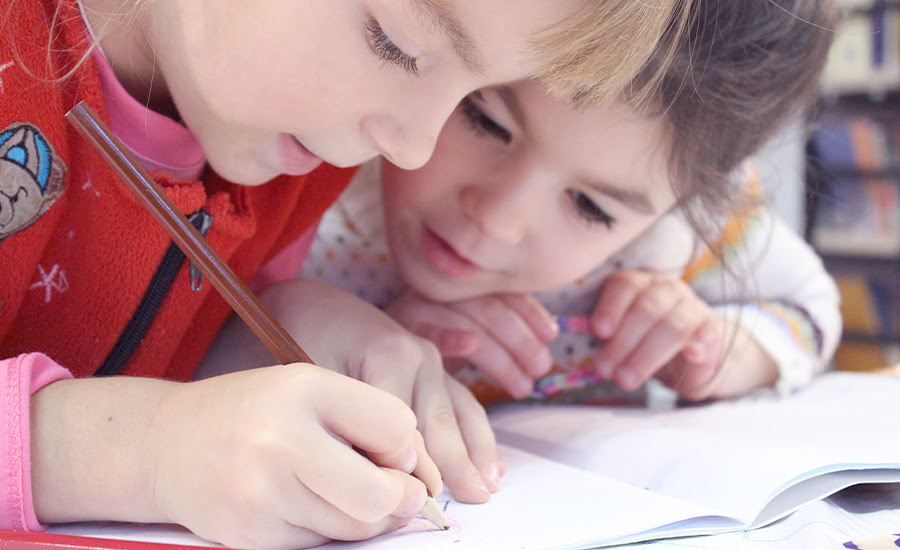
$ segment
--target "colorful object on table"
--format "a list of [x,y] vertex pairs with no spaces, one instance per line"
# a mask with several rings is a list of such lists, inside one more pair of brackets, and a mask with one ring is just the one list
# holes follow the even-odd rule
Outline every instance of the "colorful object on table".
[[900,534],[891,534],[887,535],[879,536],[851,541],[844,543],[845,548],[860,550],[888,550],[900,548]]
[[[569,371],[550,374],[536,381],[534,391],[541,396],[552,397],[564,391],[583,389],[588,386],[602,381],[589,366],[575,368]],[[590,323],[590,317],[573,315],[571,316],[558,316],[557,321],[561,333],[569,332],[574,333],[591,334]]]
[[571,371],[548,375],[536,381],[534,391],[541,395],[548,397],[553,397],[564,391],[580,389],[602,381],[593,370],[589,368],[581,367]]
[[561,332],[573,332],[591,334],[592,332],[590,328],[590,318],[586,316],[576,316],[558,316],[557,321]]

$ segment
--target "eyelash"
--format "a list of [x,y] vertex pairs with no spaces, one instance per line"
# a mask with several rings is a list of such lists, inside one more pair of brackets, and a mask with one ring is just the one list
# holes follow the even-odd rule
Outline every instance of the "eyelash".
[[467,97],[462,100],[461,105],[462,111],[472,130],[478,136],[488,135],[499,139],[506,144],[511,143],[512,137],[510,132],[491,118],[481,109],[480,109],[470,97]]
[[571,201],[573,206],[580,217],[591,224],[599,223],[603,225],[608,229],[612,229],[615,219],[611,216],[584,193],[575,189],[568,189],[567,193]]
[[398,66],[407,72],[414,76],[418,76],[418,71],[416,58],[408,55],[392,42],[380,25],[374,18],[369,18],[365,26],[369,44],[376,55],[383,61],[389,64]]

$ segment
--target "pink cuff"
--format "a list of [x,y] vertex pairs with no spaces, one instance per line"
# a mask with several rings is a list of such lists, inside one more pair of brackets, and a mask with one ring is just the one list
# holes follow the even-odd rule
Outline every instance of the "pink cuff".
[[5,391],[3,402],[4,421],[0,426],[0,482],[5,483],[5,489],[0,496],[0,529],[38,531],[45,528],[37,519],[33,505],[30,462],[30,395],[52,382],[73,377],[70,372],[41,353],[31,353],[0,361],[0,385]]
[[297,278],[300,272],[303,263],[314,241],[318,226],[317,222],[295,241],[288,245],[267,263],[261,267],[248,287],[255,293],[274,283]]

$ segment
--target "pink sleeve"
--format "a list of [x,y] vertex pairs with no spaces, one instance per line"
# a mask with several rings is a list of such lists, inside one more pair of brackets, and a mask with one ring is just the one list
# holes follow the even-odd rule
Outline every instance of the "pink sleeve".
[[268,262],[262,266],[248,287],[255,293],[274,283],[291,279],[296,279],[300,273],[302,265],[314,240],[318,226],[316,223],[296,240],[287,246]]
[[0,361],[0,382],[5,391],[3,402],[4,420],[0,425],[0,481],[6,485],[0,496],[0,529],[38,531],[44,528],[37,520],[32,500],[30,458],[30,395],[52,382],[73,377],[70,372],[43,354],[31,353]]

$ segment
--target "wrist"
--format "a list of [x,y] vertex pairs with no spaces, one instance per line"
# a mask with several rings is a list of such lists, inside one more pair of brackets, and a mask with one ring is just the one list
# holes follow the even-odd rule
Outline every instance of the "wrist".
[[115,377],[97,379],[65,380],[49,385],[32,396],[32,464],[33,496],[37,517],[43,523],[97,520],[159,522],[167,520],[157,507],[154,492],[156,455],[160,447],[148,437],[150,426],[159,410],[163,395],[175,383],[143,378]]
[[723,362],[721,375],[711,396],[715,398],[729,398],[739,396],[760,388],[772,387],[778,379],[778,367],[776,362],[762,346],[754,339],[752,335],[739,326],[733,325],[736,332]]

